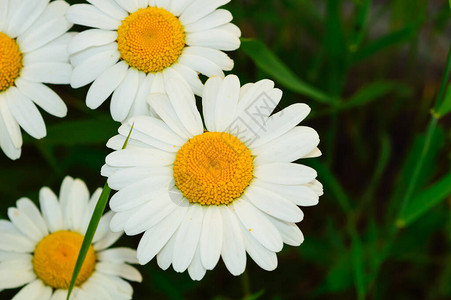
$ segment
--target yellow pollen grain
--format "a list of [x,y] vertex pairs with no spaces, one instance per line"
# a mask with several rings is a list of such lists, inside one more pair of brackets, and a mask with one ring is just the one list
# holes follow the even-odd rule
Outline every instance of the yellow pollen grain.
[[180,56],[185,46],[185,34],[184,29],[178,18],[169,12],[161,8],[153,7],[148,7],[144,9],[140,9],[126,17],[118,29],[118,50],[121,54],[121,58],[127,62],[130,66],[146,73],[161,71],[175,63]]
[[176,185],[187,199],[192,203],[197,203],[203,205],[225,205],[230,203],[241,196],[253,177],[253,157],[247,147],[236,137],[224,132],[206,132],[192,138],[182,146],[177,153],[173,168],[173,174]]
[[[83,235],[75,232],[67,231],[57,231],[43,238],[38,244],[35,250],[32,261],[35,274],[47,285],[57,289],[68,289],[74,268],[83,240]],[[84,263],[75,284],[76,286],[80,286],[91,276],[94,271],[96,262],[96,257],[94,249],[90,246]]]
[[10,87],[14,85],[15,80],[18,78],[23,67],[22,58],[22,54],[16,41],[5,34],[0,32],[0,93],[6,90]]

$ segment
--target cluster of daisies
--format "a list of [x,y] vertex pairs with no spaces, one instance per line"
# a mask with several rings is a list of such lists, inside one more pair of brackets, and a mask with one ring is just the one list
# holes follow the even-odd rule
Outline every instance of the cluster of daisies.
[[[101,171],[111,188],[117,191],[110,200],[111,211],[103,216],[76,283],[72,299],[131,299],[133,291],[128,281],[141,281],[141,274],[129,264],[145,264],[155,258],[159,266],[166,271],[171,265],[176,272],[187,271],[193,280],[200,280],[222,260],[232,275],[240,275],[245,271],[247,255],[264,270],[274,270],[277,266],[277,254],[285,244],[297,246],[303,242],[303,236],[296,223],[303,219],[302,206],[316,205],[323,192],[315,169],[293,162],[299,159],[320,156],[318,133],[311,128],[297,125],[309,114],[310,108],[304,104],[295,104],[275,112],[283,94],[269,79],[242,85],[237,76],[223,74],[233,69],[234,62],[224,51],[237,50],[240,45],[241,30],[232,23],[232,13],[220,8],[231,0],[89,0],[84,4],[70,5],[60,0],[0,0],[0,146],[8,158],[17,160],[21,154],[22,139],[21,128],[37,140],[46,136],[46,127],[37,106],[58,118],[67,115],[66,103],[46,84],[70,84],[74,89],[90,84],[86,99],[87,106],[95,110],[109,98],[112,119],[122,123],[117,134],[106,143],[113,150]],[[42,188],[39,195],[40,210],[30,199],[22,198],[8,212],[9,221],[0,220],[0,290],[23,287],[13,299],[65,299],[83,237],[100,193],[99,189],[91,196],[82,180],[65,177],[58,196],[48,188]],[[128,248],[109,248],[124,232],[128,235],[143,234],[136,251]],[[89,28],[79,33],[68,32],[74,23]],[[201,98],[202,113],[196,107],[196,95]],[[126,148],[122,148],[131,131]],[[209,79],[200,80],[199,73]]]

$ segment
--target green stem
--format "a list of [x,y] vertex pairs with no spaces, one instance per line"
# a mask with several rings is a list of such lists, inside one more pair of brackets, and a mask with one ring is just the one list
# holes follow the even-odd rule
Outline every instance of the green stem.
[[245,270],[243,274],[240,277],[243,290],[243,295],[244,293],[243,299],[246,299],[251,296],[251,289],[249,276],[246,270]]

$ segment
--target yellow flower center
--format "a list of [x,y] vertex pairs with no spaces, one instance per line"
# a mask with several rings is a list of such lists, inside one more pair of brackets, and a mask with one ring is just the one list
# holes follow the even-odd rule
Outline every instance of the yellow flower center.
[[[57,231],[43,238],[38,244],[35,250],[32,260],[34,271],[39,278],[47,285],[57,289],[68,289],[74,268],[83,240],[83,235],[75,232],[67,231]],[[76,286],[83,284],[92,274],[95,268],[96,260],[95,250],[90,245],[87,255],[76,282]]]
[[0,93],[6,90],[14,84],[15,80],[19,77],[21,69],[23,68],[22,58],[22,54],[16,41],[5,34],[0,32]]
[[181,54],[185,44],[185,34],[184,29],[178,18],[169,12],[161,8],[153,7],[148,7],[139,10],[131,14],[123,20],[121,25],[118,30],[118,48],[122,59],[126,61],[130,66],[146,73],[153,72],[159,72],[175,63]]
[[187,199],[192,203],[198,203],[202,205],[225,205],[240,197],[253,178],[253,157],[247,147],[236,137],[224,132],[206,132],[192,138],[181,147],[176,156],[173,169],[173,174],[176,185]]

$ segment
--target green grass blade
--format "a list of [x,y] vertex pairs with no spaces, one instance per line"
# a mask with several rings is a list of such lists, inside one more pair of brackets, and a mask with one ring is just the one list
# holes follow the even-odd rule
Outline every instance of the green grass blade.
[[260,41],[252,39],[242,39],[241,49],[255,62],[257,66],[275,80],[289,89],[295,92],[306,96],[323,103],[333,103],[334,99],[312,86],[302,80],[295,74],[270,50]]
[[437,99],[435,108],[435,112],[434,114],[436,118],[439,118],[451,111],[451,97],[449,89],[449,86],[445,97],[445,92],[446,86],[448,82],[451,70],[451,46],[450,49],[448,53],[447,61],[444,75]]
[[364,1],[360,1],[357,5],[358,7],[358,11],[357,13],[355,22],[354,27],[355,32],[352,44],[349,46],[350,50],[354,52],[358,49],[365,34],[367,30],[368,25],[367,27],[368,22],[367,22],[371,4],[372,0],[362,0]]
[[399,217],[396,223],[397,227],[403,227],[407,226],[427,212],[429,210],[444,200],[451,196],[451,173],[449,173],[431,187],[427,189],[411,200],[408,205],[403,212]]
[[366,289],[365,273],[364,266],[362,243],[361,243],[360,239],[355,232],[352,236],[352,251],[353,269],[355,285],[357,290],[358,299],[365,299]]
[[[82,244],[75,266],[68,291],[67,300],[69,300],[72,291],[75,285],[76,280],[82,267],[88,251],[93,239],[97,229],[99,223],[104,212],[110,196],[111,190],[107,183],[106,183],[104,187],[97,203],[90,221],[85,235]],[[127,138],[124,143],[122,149],[125,149],[129,140],[131,133],[133,129],[133,124]]]

